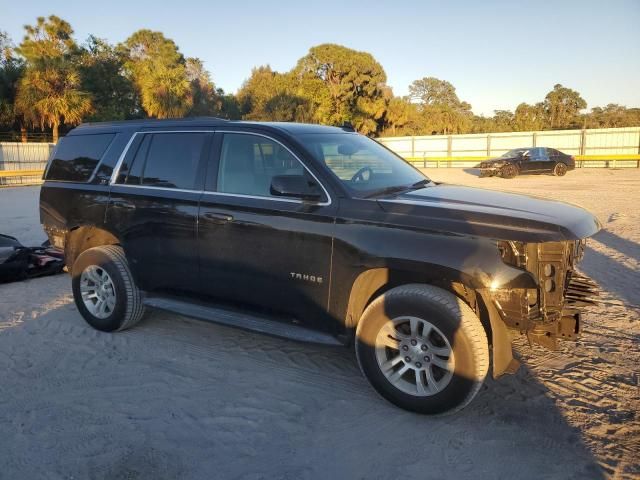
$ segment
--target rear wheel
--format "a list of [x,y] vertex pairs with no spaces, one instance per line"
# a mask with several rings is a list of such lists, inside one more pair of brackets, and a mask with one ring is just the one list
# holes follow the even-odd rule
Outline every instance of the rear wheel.
[[122,330],[132,327],[142,318],[144,311],[141,293],[135,284],[127,263],[123,250],[120,246],[108,245],[89,249],[83,252],[76,260],[72,269],[72,289],[76,306],[86,321],[93,327],[102,331],[111,331]]
[[553,173],[556,176],[564,176],[567,172],[567,166],[563,163],[557,163],[554,168]]
[[501,171],[501,175],[503,178],[510,179],[516,177],[518,173],[518,169],[513,165],[509,164],[502,167]]
[[488,370],[489,361],[488,344],[484,329],[479,319],[466,303],[451,293],[433,286],[417,284],[412,284],[394,288],[374,300],[366,309],[357,328],[356,351],[361,370],[379,394],[399,407],[419,413],[434,414],[457,411],[467,405],[480,389]]

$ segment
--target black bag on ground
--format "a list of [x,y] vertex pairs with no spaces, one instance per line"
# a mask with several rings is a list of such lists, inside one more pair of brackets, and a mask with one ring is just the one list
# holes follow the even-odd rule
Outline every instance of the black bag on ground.
[[24,247],[16,238],[6,235],[0,234],[0,283],[10,282],[47,275],[57,274],[62,272],[64,267],[64,262],[63,253],[59,250],[49,247],[47,242],[40,247]]

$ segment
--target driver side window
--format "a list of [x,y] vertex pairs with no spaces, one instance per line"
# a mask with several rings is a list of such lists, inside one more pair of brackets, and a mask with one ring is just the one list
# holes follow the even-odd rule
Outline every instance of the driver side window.
[[285,175],[306,175],[306,168],[282,145],[265,137],[249,134],[224,134],[221,151],[217,183],[217,192],[266,197],[272,197],[270,190],[271,183],[274,176]]

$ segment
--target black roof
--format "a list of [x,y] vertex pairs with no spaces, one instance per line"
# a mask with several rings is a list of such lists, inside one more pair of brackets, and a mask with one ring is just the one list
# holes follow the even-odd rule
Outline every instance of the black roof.
[[170,127],[202,127],[233,126],[276,129],[293,135],[306,134],[329,133],[341,133],[354,131],[350,128],[346,127],[337,127],[314,124],[310,124],[287,122],[263,122],[235,121],[223,119],[215,117],[187,117],[189,118],[169,119],[144,119],[121,121],[86,123],[81,124],[70,132],[71,135],[78,133],[86,133],[86,130],[99,131],[103,132],[139,127],[137,128],[159,127],[163,128]]

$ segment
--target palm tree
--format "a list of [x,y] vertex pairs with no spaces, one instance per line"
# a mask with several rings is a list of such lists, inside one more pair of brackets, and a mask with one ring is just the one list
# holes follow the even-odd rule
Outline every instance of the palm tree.
[[188,77],[184,58],[173,41],[164,37],[162,33],[144,29],[136,32],[127,39],[120,47],[127,59],[125,67],[135,84],[140,95],[143,108],[149,116],[161,118],[183,117],[188,113],[193,104],[191,83]]
[[52,128],[54,144],[58,140],[59,132],[59,126],[63,123],[73,125],[80,123],[83,117],[93,109],[89,95],[79,89],[80,79],[76,71],[66,66],[49,64],[27,68],[18,86],[15,106],[17,113],[22,114],[26,121],[43,129],[47,127]]
[[185,116],[188,112],[192,105],[191,85],[187,79],[185,70],[183,65],[179,65],[174,67],[167,67],[162,65],[154,72],[149,74],[140,81],[141,85],[141,94],[142,104],[149,116],[160,118],[177,118]]

